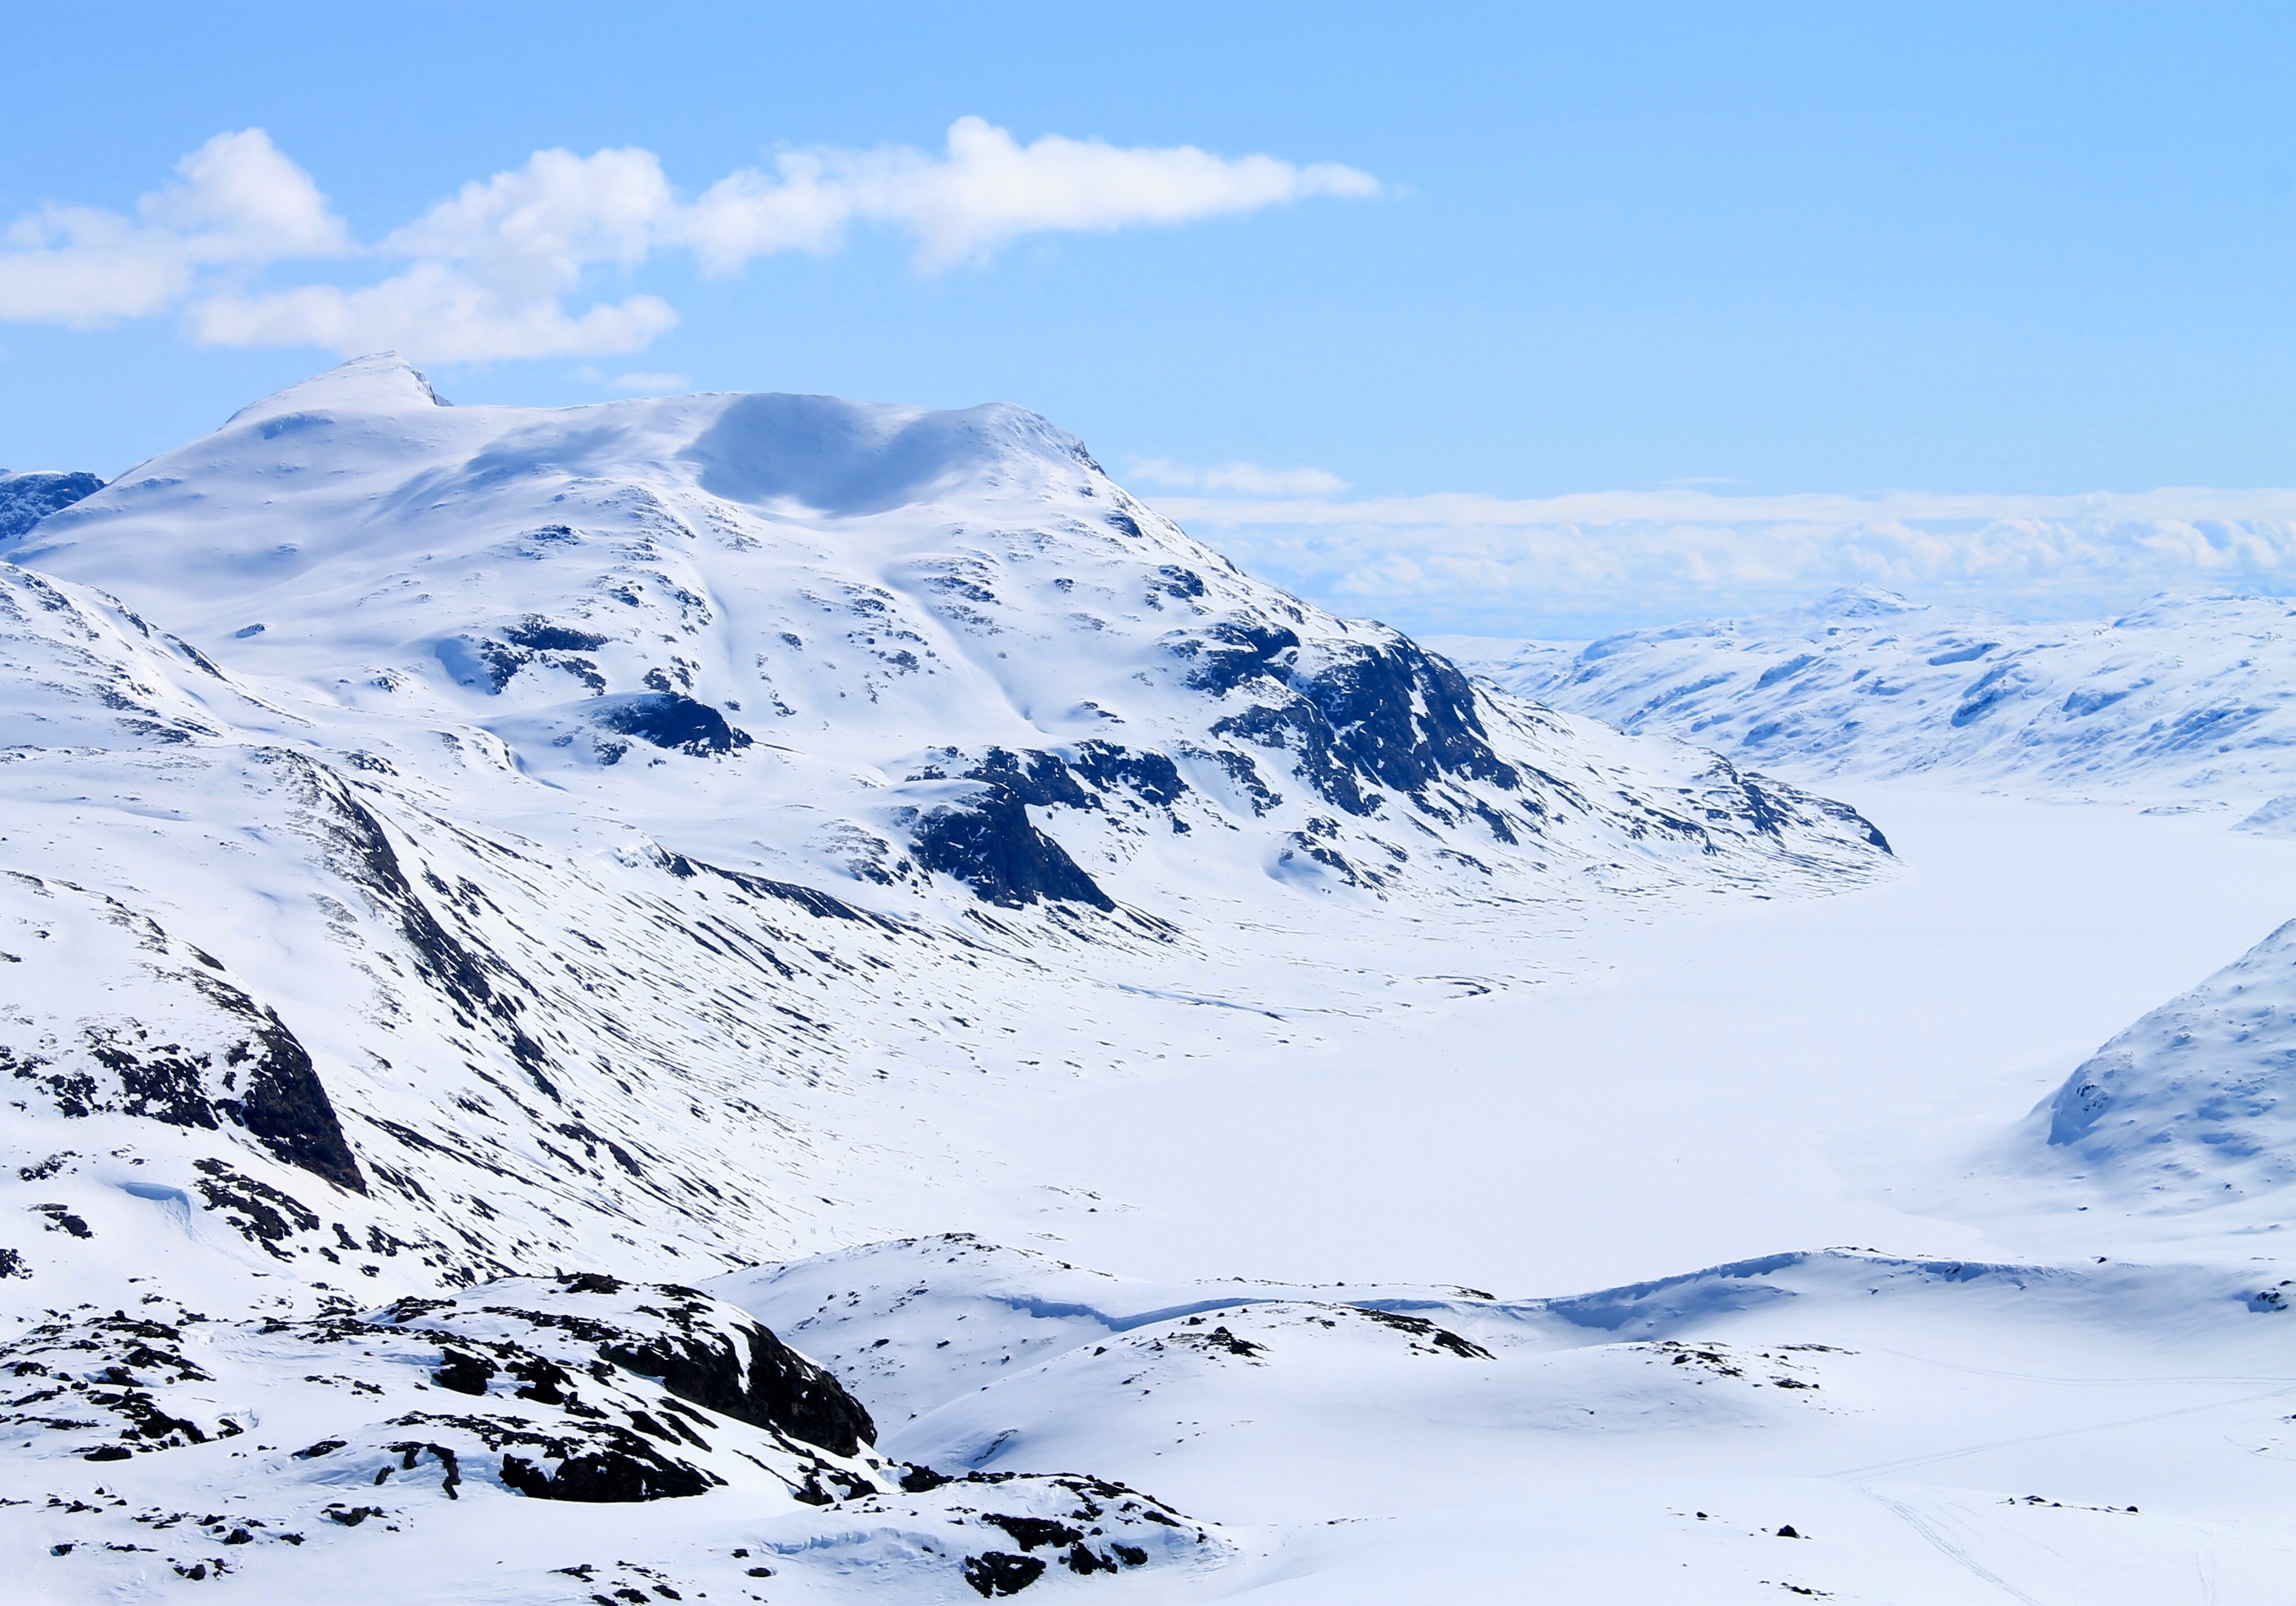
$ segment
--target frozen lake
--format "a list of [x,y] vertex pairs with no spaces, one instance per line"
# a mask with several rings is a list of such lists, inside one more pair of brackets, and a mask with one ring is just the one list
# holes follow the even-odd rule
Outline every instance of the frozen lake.
[[[1068,1184],[1103,1194],[1103,1209],[1060,1213],[1056,1252],[1083,1263],[1143,1275],[1456,1282],[1510,1296],[1566,1293],[1787,1249],[1844,1243],[1907,1254],[2018,1258],[2020,1245],[1980,1227],[1966,1188],[1948,1217],[1920,1205],[2114,1031],[2233,959],[2296,910],[2296,845],[2227,832],[2231,814],[2146,815],[2124,805],[2050,805],[1882,784],[1849,795],[1888,834],[1906,872],[1896,881],[1824,899],[1744,904],[1596,930],[1579,939],[1589,977],[1374,1016],[1323,1043],[1254,1041],[1177,1070],[980,1099],[984,1143],[1009,1158],[1013,1181]],[[1046,1224],[981,1200],[980,1230],[1020,1241]]]

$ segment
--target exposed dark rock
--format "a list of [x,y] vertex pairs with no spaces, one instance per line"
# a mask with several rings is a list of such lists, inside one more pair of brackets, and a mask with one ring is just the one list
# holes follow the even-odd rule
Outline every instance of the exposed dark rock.
[[1283,801],[1282,796],[1269,788],[1260,775],[1257,765],[1248,755],[1225,748],[1214,750],[1190,749],[1193,756],[1208,758],[1220,766],[1238,789],[1243,792],[1255,815],[1264,815]]
[[73,1237],[85,1240],[94,1237],[94,1233],[84,1219],[61,1204],[41,1204],[30,1208],[35,1211],[46,1217],[49,1224],[47,1231],[63,1231]]
[[1192,570],[1179,565],[1165,564],[1157,569],[1155,581],[1152,583],[1152,596],[1158,592],[1183,600],[1201,598],[1207,590],[1201,577]]
[[1305,699],[1292,698],[1275,705],[1259,704],[1214,723],[1212,734],[1237,737],[1265,748],[1291,751],[1296,772],[1324,799],[1358,817],[1374,812],[1378,794],[1365,794],[1354,772],[1335,754],[1329,724]]
[[588,1451],[568,1457],[550,1471],[518,1454],[504,1454],[500,1475],[504,1485],[529,1497],[582,1503],[629,1503],[699,1495],[713,1486],[709,1477],[699,1470],[665,1456],[636,1434],[602,1425],[593,1430],[619,1438],[616,1447]]
[[1036,1582],[1046,1569],[1045,1561],[1036,1557],[996,1552],[965,1559],[961,1570],[966,1583],[985,1598],[1014,1594]]
[[1097,1571],[1118,1572],[1118,1562],[1107,1555],[1093,1552],[1080,1539],[1071,1545],[1063,1561],[1071,1571],[1081,1576],[1088,1576]]
[[1026,1552],[1047,1545],[1065,1545],[1078,1542],[1082,1536],[1080,1531],[1056,1520],[1035,1517],[983,1513],[981,1521],[1001,1528]]
[[465,1011],[492,1018],[505,1045],[540,1091],[556,1102],[561,1095],[546,1073],[547,1054],[520,1025],[516,1001],[497,992],[489,977],[490,971],[510,978],[510,969],[488,951],[475,952],[450,933],[413,888],[381,823],[332,772],[296,758],[312,801],[321,808],[334,853],[332,867],[373,895],[385,910],[396,917],[419,972]]
[[991,785],[964,805],[940,807],[923,816],[915,826],[914,853],[921,864],[964,882],[986,901],[1010,907],[1026,906],[1045,898],[1079,902],[1107,913],[1116,905],[1056,842],[1034,826],[1021,799],[1003,785]]
[[367,1185],[308,1052],[271,1008],[263,1006],[216,978],[202,978],[201,987],[209,998],[234,1009],[250,1028],[250,1038],[226,1050],[226,1062],[240,1069],[243,1091],[239,1098],[216,1100],[216,1107],[242,1126],[274,1157],[355,1192],[365,1193]]
[[1258,626],[1223,621],[1204,631],[1205,640],[1184,642],[1175,650],[1197,660],[1185,682],[1190,687],[1218,696],[1250,681],[1278,678],[1277,657],[1298,649],[1300,641],[1295,632],[1279,626]]
[[492,1360],[469,1353],[449,1349],[442,1352],[440,1365],[432,1372],[432,1381],[439,1388],[470,1396],[483,1396],[488,1392],[488,1381],[500,1370]]
[[730,725],[718,709],[681,693],[656,692],[602,699],[590,715],[603,728],[642,740],[656,747],[699,757],[720,756],[751,745],[753,739],[746,733]]
[[282,1247],[294,1233],[314,1232],[320,1226],[320,1217],[292,1197],[238,1172],[219,1160],[210,1158],[195,1161],[195,1168],[205,1175],[194,1185],[210,1209],[225,1216],[226,1220],[249,1240],[280,1259],[291,1258]]
[[[164,975],[184,982],[223,1016],[224,1043],[196,1049],[177,1042],[154,1042],[143,1024],[129,1019],[84,1026],[82,1037],[88,1057],[117,1083],[117,1098],[108,1101],[96,1079],[81,1071],[42,1075],[0,1051],[0,1067],[45,1086],[62,1113],[74,1116],[102,1108],[177,1127],[217,1130],[226,1118],[248,1132],[272,1157],[355,1192],[365,1192],[365,1180],[307,1052],[276,1013],[217,973],[218,962],[193,951],[202,966]],[[153,941],[165,946],[165,935],[146,921]],[[113,906],[117,918],[130,919],[127,910]]]
[[1152,805],[1167,807],[1189,790],[1170,758],[1155,751],[1133,751],[1114,744],[1095,740],[1080,743],[1073,766],[1076,772],[1103,790],[1124,785]]
[[524,620],[503,632],[507,640],[517,645],[535,651],[592,651],[605,645],[609,637],[551,621],[537,615],[529,615]]
[[117,1077],[121,1089],[120,1108],[126,1113],[176,1126],[214,1129],[217,1123],[201,1080],[209,1062],[206,1056],[188,1054],[179,1044],[149,1045],[141,1028],[131,1022],[119,1026],[102,1025],[88,1028],[85,1034],[90,1055]]
[[1417,794],[1443,774],[1464,775],[1513,791],[1520,783],[1519,773],[1493,752],[1479,715],[1472,685],[1453,665],[1398,636],[1381,647],[1356,644],[1316,673],[1291,683],[1330,722],[1336,748],[1353,766],[1397,791]]
[[1172,644],[1172,651],[1192,662],[1185,684],[1218,698],[1249,688],[1255,706],[1218,720],[1212,733],[1237,736],[1263,747],[1288,749],[1302,778],[1327,800],[1358,816],[1374,812],[1379,799],[1365,783],[1376,783],[1424,801],[1428,788],[1445,776],[1479,780],[1511,791],[1522,785],[1522,775],[1491,748],[1472,684],[1452,664],[1390,633],[1378,642],[1341,641],[1303,651],[1296,633],[1280,625],[1226,620]]
[[1491,1359],[1490,1352],[1464,1337],[1424,1319],[1402,1313],[1366,1307],[1357,1307],[1364,1316],[1379,1323],[1407,1333],[1433,1348],[1465,1358]]
[[[636,1285],[598,1273],[565,1274],[540,1290],[529,1282],[504,1285],[516,1303],[490,1302],[474,1308],[485,1317],[514,1321],[576,1340],[597,1359],[659,1382],[669,1394],[727,1417],[775,1431],[839,1455],[851,1455],[875,1438],[875,1427],[866,1410],[834,1377],[781,1342],[768,1329],[689,1288],[673,1284]],[[447,1337],[454,1333],[463,1302],[405,1298],[380,1314],[380,1321]],[[510,1367],[524,1384],[521,1397],[545,1400],[572,1383],[566,1372],[538,1357]],[[496,1367],[474,1356],[449,1350],[438,1381],[448,1388],[447,1368],[460,1363],[480,1393]],[[627,1293],[644,1300],[634,1308],[621,1297]]]
[[1031,750],[1017,757],[1002,748],[991,748],[964,777],[999,787],[1023,804],[1043,807],[1065,807],[1085,809],[1099,807],[1099,800],[1083,787],[1062,760],[1051,753]]
[[792,1350],[763,1325],[746,1323],[747,1356],[726,1348],[715,1332],[701,1329],[683,1343],[664,1336],[606,1343],[599,1351],[610,1362],[643,1375],[659,1378],[670,1393],[737,1420],[777,1430],[836,1454],[849,1455],[875,1438],[876,1429],[865,1408],[831,1374]]

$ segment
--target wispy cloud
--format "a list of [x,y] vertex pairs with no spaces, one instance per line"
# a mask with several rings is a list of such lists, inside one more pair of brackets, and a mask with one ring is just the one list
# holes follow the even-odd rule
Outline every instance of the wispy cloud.
[[674,373],[634,372],[623,373],[603,382],[611,388],[627,395],[660,395],[681,393],[693,389],[693,381],[690,375]]
[[1366,197],[1380,192],[1372,176],[1338,164],[1298,165],[1262,154],[1227,160],[1193,147],[1122,147],[1049,135],[1021,146],[1009,133],[972,116],[953,124],[941,155],[896,146],[866,152],[821,150],[783,154],[772,172],[737,171],[703,193],[689,214],[688,234],[708,268],[729,272],[754,256],[791,249],[832,250],[851,221],[898,224],[915,236],[919,267],[928,272],[982,257],[1024,234],[1059,231],[1108,231],[1144,224],[1172,225],[1241,213],[1314,196]]
[[692,376],[684,373],[658,372],[631,372],[611,376],[593,365],[586,364],[572,370],[570,377],[579,382],[626,396],[660,395],[681,393],[692,390],[694,384]]
[[1925,600],[1969,602],[2044,619],[2110,612],[2154,591],[2211,588],[2296,591],[2296,490],[2176,489],[2062,496],[1923,494],[1734,496],[1684,488],[1514,500],[1462,493],[1393,498],[1156,496],[1157,506],[1250,567],[1345,611],[1371,611],[1421,629],[1562,636],[1801,602],[1838,585],[1875,584]]
[[[691,251],[709,274],[731,274],[763,255],[840,250],[854,225],[890,225],[911,235],[921,273],[980,260],[1023,234],[1177,225],[1317,196],[1364,197],[1380,191],[1371,176],[1337,164],[1299,165],[1263,154],[1226,159],[1193,147],[1125,147],[1049,135],[1025,144],[977,117],[955,122],[940,153],[904,147],[783,152],[769,169],[739,169],[687,201],[672,186],[654,153],[633,147],[593,153],[539,151],[521,168],[474,182],[372,246],[356,247],[314,181],[257,129],[218,135],[178,164],[176,182],[142,197],[135,215],[52,205],[17,221],[0,238],[0,319],[95,326],[182,307],[191,339],[225,346],[313,345],[350,354],[387,348],[442,362],[625,354],[641,349],[678,321],[668,303],[645,293],[569,310],[587,274],[600,267],[636,268],[659,251]],[[310,282],[283,288],[261,283],[262,270],[353,255],[406,266],[371,283]]]
[[1133,482],[1190,491],[1225,493],[1263,497],[1329,497],[1350,489],[1349,482],[1324,470],[1305,467],[1277,469],[1247,462],[1234,462],[1208,467],[1186,465],[1164,459],[1133,460],[1128,467],[1127,479]]

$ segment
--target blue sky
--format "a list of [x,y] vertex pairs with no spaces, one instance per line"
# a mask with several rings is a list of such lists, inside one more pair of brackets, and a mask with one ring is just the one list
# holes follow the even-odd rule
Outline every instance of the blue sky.
[[[980,5],[696,6],[400,5],[370,20],[332,8],[23,6],[12,12],[0,203],[0,463],[118,471],[386,331],[457,400],[564,405],[652,387],[812,390],[941,406],[1011,399],[1046,412],[1199,533],[1319,599],[1419,628],[1561,634],[1794,600],[1846,580],[2059,614],[2120,605],[2161,586],[2282,586],[2296,559],[2285,488],[2296,420],[2296,135],[2284,113],[2296,13],[2268,6],[1715,6]],[[554,256],[514,235],[521,199],[545,192],[590,231]],[[2211,499],[2144,496],[2160,487],[2216,487]]]

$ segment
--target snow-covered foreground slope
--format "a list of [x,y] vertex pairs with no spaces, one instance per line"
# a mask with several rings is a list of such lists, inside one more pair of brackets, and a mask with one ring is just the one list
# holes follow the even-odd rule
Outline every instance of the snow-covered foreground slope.
[[1807,777],[1940,775],[2070,795],[2126,793],[2251,809],[2296,787],[2296,602],[2261,596],[2163,596],[2115,619],[2038,626],[1912,604],[1884,591],[1853,587],[1805,608],[1746,619],[1702,621],[1611,637],[1575,650],[1534,643],[1462,661],[1509,690],[1636,732],[1664,733],[1712,747],[1737,762]]
[[1891,1602],[2271,1600],[2288,1563],[2285,1504],[2296,1491],[2296,1367],[2255,1274],[1919,1261],[1851,1250],[1784,1255],[1568,1299],[1511,1301],[1458,1288],[1136,1283],[962,1238],[903,1241],[721,1281],[719,1292],[835,1362],[887,1426],[886,1446],[945,1467],[1037,1469],[1092,1461],[1227,1516],[1241,1553],[1219,1598],[1350,1602],[1511,1599],[1760,1601],[1793,1594]]
[[[1010,407],[946,414],[789,397],[698,397],[551,414],[440,406],[410,369],[348,364],[33,524],[0,553],[0,1062],[12,1093],[0,1137],[19,1229],[0,1240],[0,1322],[12,1325],[11,1550],[46,1549],[37,1588],[58,1600],[221,1586],[277,1599],[357,1573],[399,1598],[472,1599],[472,1544],[534,1560],[501,1599],[619,1598],[709,1587],[955,1598],[1046,1584],[1180,1589],[1239,1554],[1215,1526],[1111,1482],[903,1474],[858,1437],[754,1405],[773,1348],[689,1289],[714,1273],[877,1236],[884,1212],[983,1169],[949,1118],[976,1095],[1339,1035],[1355,1020],[1567,971],[1577,932],[1708,900],[1838,892],[1892,873],[1886,842],[1857,813],[1673,742],[1635,739],[1481,690],[1391,630],[1330,618],[1240,574],[1115,488],[1073,439]],[[707,1360],[627,1332],[666,1320],[709,1334]],[[611,1538],[625,1577],[540,1558]],[[603,1526],[559,1522],[566,1503],[628,1509]]]

